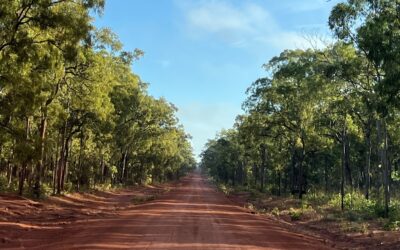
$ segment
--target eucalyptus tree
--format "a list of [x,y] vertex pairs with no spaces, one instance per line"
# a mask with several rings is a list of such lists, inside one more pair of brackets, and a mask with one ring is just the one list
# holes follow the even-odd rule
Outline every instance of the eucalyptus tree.
[[[271,140],[280,142],[288,147],[283,151],[291,154],[291,163],[280,163],[281,167],[291,164],[291,188],[293,192],[298,192],[300,199],[304,193],[307,182],[306,158],[317,151],[318,145],[318,139],[313,124],[315,118],[313,109],[318,103],[321,92],[321,81],[319,76],[314,72],[317,70],[316,63],[318,54],[311,50],[305,51],[296,50],[292,51],[285,51],[279,56],[272,59],[269,63],[265,65],[272,75],[272,79],[267,78],[256,81],[249,91],[251,95],[245,105],[253,112],[257,112],[266,115],[265,136]],[[273,149],[277,145],[272,141]]]
[[[2,115],[2,126],[5,131],[11,133],[16,141],[16,152],[27,150],[27,154],[16,153],[16,159],[21,165],[19,193],[22,191],[28,165],[36,164],[35,189],[37,193],[40,188],[40,178],[43,165],[48,113],[49,107],[59,93],[60,86],[64,84],[69,71],[73,66],[79,54],[80,46],[87,41],[93,28],[90,15],[91,10],[102,11],[104,1],[54,1],[42,0],[40,1],[12,1],[2,2],[0,6],[2,13],[0,21],[2,28],[0,32],[0,74],[2,94],[2,101],[6,108]],[[13,126],[12,119],[24,121],[25,126]]]
[[[245,171],[251,187],[259,188],[260,181],[261,190],[278,194],[285,193],[289,182],[291,191],[299,197],[310,190],[319,191],[322,187],[326,193],[340,191],[343,211],[345,208],[345,196],[347,192],[351,198],[354,191],[364,191],[365,198],[380,201],[383,192],[385,216],[388,216],[390,201],[390,187],[398,187],[400,161],[398,133],[400,84],[399,38],[400,22],[398,16],[400,2],[383,0],[349,0],[334,6],[329,19],[329,25],[338,40],[322,49],[286,50],[265,64],[267,77],[256,80],[247,91],[248,96],[243,105],[245,114],[238,116],[230,137],[222,134],[207,144],[202,156],[202,166],[210,169],[210,174],[222,181],[226,181],[226,175],[239,162],[243,162]],[[241,146],[240,155],[234,148],[235,143]],[[228,158],[232,152],[236,152],[240,157]]]
[[390,199],[390,162],[388,148],[388,141],[387,118],[391,112],[392,105],[397,108],[400,89],[399,74],[400,63],[399,56],[400,50],[398,45],[399,41],[400,22],[398,16],[398,11],[399,1],[373,0],[350,0],[346,2],[338,4],[332,10],[329,20],[330,27],[334,32],[337,37],[345,42],[353,44],[368,61],[372,67],[373,83],[373,88],[378,94],[376,99],[377,107],[377,112],[380,119],[376,122],[380,160],[383,167],[383,182],[385,202],[385,214],[388,215]]
[[227,184],[235,185],[238,176],[241,176],[242,167],[240,159],[243,155],[240,145],[237,144],[237,131],[233,130],[227,130],[222,132],[214,139],[208,141],[206,148],[202,153],[202,159],[201,166],[206,169],[208,169],[208,171],[217,181],[221,181]]
[[94,186],[97,182],[118,181],[130,183],[146,181],[152,173],[147,169],[142,169],[144,163],[149,169],[151,164],[161,171],[162,180],[167,172],[177,171],[181,168],[191,168],[194,163],[188,138],[178,124],[175,107],[164,100],[153,99],[147,92],[146,86],[132,71],[131,66],[134,61],[143,55],[143,51],[137,49],[133,52],[122,51],[122,44],[110,29],[96,29],[93,24],[93,14],[103,12],[104,0],[65,0],[61,1],[41,0],[13,0],[0,2],[0,174],[6,173],[9,188],[11,187],[15,177],[19,177],[19,193],[22,194],[26,180],[30,190],[38,197],[42,190],[42,181],[53,187],[53,193],[61,193],[66,189],[70,190],[73,182],[78,190],[82,186]]

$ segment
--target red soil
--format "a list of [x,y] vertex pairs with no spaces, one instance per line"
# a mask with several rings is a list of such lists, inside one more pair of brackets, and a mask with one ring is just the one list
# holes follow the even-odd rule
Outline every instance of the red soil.
[[[27,200],[4,196],[0,197],[0,240],[0,248],[7,249],[161,249],[331,249],[323,240],[290,231],[276,222],[260,215],[253,214],[229,201],[222,193],[216,191],[197,173],[193,173],[174,186],[170,192],[161,195],[155,200],[139,205],[134,205],[131,201],[134,194],[130,191],[111,193],[100,193],[93,195],[79,195],[52,198],[44,203],[37,203]],[[137,194],[159,193],[160,189],[138,190]]]

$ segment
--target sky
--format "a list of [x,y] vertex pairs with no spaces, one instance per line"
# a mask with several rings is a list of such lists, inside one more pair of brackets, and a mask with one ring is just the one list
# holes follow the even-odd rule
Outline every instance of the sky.
[[330,11],[339,0],[168,0],[107,0],[103,15],[95,20],[96,27],[109,27],[118,35],[126,51],[132,51],[136,48],[143,50],[146,55],[132,65],[133,71],[140,76],[143,82],[149,83],[149,93],[157,98],[164,97],[178,108],[177,116],[187,132],[192,136],[192,144],[196,157],[200,154],[207,140],[214,138],[220,130],[232,128],[236,116],[243,113],[241,106],[246,97],[245,90],[257,79],[267,75],[262,65],[286,49],[304,49],[315,46],[323,46],[323,42],[317,42],[309,37],[318,37],[325,41],[331,40],[329,29],[327,23]]

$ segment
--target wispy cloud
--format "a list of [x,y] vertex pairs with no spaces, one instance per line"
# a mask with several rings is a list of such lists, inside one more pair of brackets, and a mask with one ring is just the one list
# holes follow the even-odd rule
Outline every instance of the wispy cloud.
[[[304,38],[304,35],[297,32],[283,29],[267,9],[253,3],[246,2],[241,5],[234,5],[227,1],[222,1],[206,0],[198,3],[178,2],[178,3],[184,14],[186,29],[189,35],[195,38],[206,38],[215,37],[221,41],[233,47],[267,46],[271,46],[277,49],[288,49],[310,47],[308,40]],[[309,9],[313,6],[304,4],[295,8]],[[313,2],[307,0],[306,2]]]
[[201,153],[202,148],[208,139],[213,139],[217,132],[216,128],[222,129],[223,128],[229,128],[234,123],[236,116],[241,112],[240,108],[236,108],[233,104],[225,103],[210,103],[206,104],[202,103],[192,103],[180,106],[178,113],[179,120],[184,124],[186,130],[195,135],[192,140],[195,152],[197,156]]
[[313,11],[317,10],[322,9],[328,6],[327,4],[327,0],[297,0],[295,1],[284,1],[282,4],[283,7],[288,10],[292,12],[304,12]]

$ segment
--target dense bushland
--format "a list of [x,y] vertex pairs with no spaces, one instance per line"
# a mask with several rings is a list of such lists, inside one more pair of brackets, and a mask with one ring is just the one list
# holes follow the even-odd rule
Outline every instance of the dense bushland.
[[256,80],[247,90],[248,97],[243,106],[246,114],[238,116],[233,129],[223,131],[214,139],[209,141],[202,155],[201,165],[218,182],[234,186],[243,186],[251,190],[255,189],[279,196],[291,194],[301,199],[309,199],[315,192],[328,196],[325,200],[345,211],[349,210],[374,216],[390,217],[394,225],[400,221],[399,211],[400,167],[400,36],[399,1],[371,0],[349,0],[334,7],[329,18],[329,25],[337,41],[322,48],[286,50],[263,65],[267,71],[266,77]]
[[142,55],[142,51],[127,52],[122,50],[122,45],[109,29],[96,29],[93,24],[93,15],[101,14],[104,4],[103,0],[13,0],[0,2],[0,190],[16,191],[20,194],[26,193],[40,196],[44,192],[61,193],[65,190],[77,190],[99,186],[138,184],[175,178],[194,166],[194,162],[188,137],[176,117],[176,108],[164,99],[155,99],[147,93],[146,86],[131,70],[131,64]]

